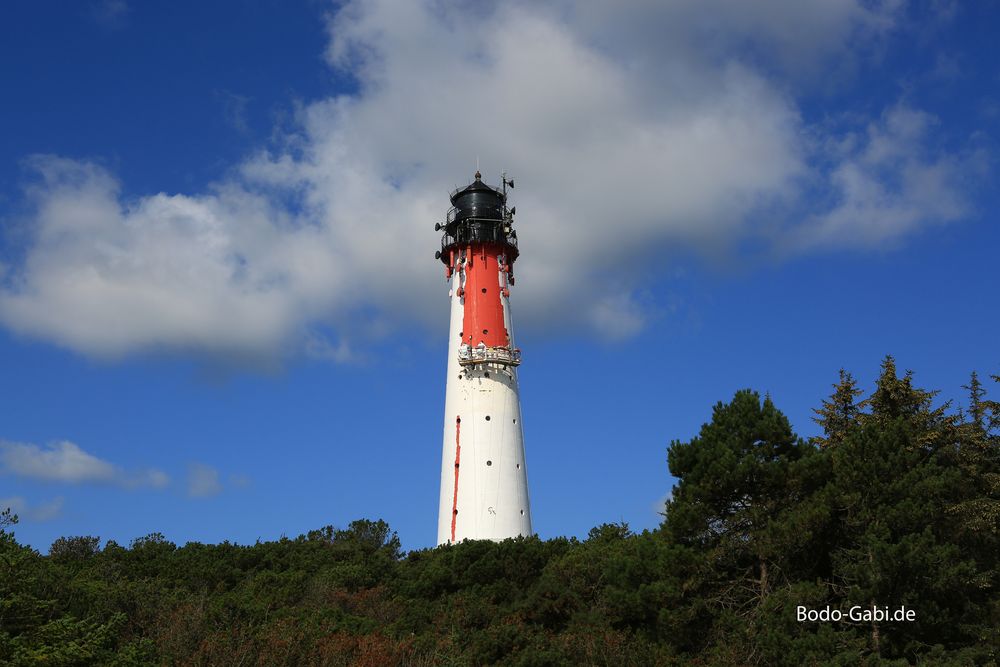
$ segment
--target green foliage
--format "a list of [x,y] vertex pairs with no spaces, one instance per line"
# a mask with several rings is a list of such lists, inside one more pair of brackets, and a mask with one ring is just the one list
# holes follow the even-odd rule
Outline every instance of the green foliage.
[[[343,529],[327,526],[292,539],[244,545],[173,544],[157,532],[133,541],[128,548],[90,536],[59,538],[45,556],[19,544],[9,530],[18,520],[9,510],[0,515],[0,665],[480,665],[612,665],[995,664],[1000,658],[1000,407],[973,373],[966,410],[935,404],[935,393],[915,387],[912,373],[898,374],[892,358],[886,358],[873,392],[866,399],[851,375],[842,370],[831,396],[814,412],[824,434],[806,443],[768,397],[746,389],[715,408],[695,439],[671,442],[667,459],[677,481],[658,530],[634,533],[626,523],[595,526],[585,539],[475,541],[406,553],[385,521],[358,520]],[[916,621],[800,622],[797,608],[847,610],[851,605],[912,608]]]
[[114,637],[125,621],[124,614],[117,614],[105,623],[78,620],[69,615],[58,617],[19,635],[10,642],[10,663],[15,666],[40,665],[62,666],[104,664],[114,661]]
[[[669,540],[689,551],[687,564],[675,572],[685,577],[686,594],[667,615],[678,650],[723,664],[802,664],[821,661],[896,660],[912,662],[930,655],[957,662],[997,658],[997,593],[998,441],[991,428],[994,407],[974,376],[970,384],[970,420],[948,411],[949,404],[934,407],[934,393],[915,387],[912,372],[898,376],[893,358],[886,357],[873,394],[864,400],[852,376],[842,370],[832,396],[815,413],[825,434],[806,445],[794,437],[786,421],[769,401],[749,391],[738,392],[731,403],[716,405],[712,419],[691,442],[673,442],[668,457],[672,473],[678,478],[662,529]],[[914,622],[795,623],[797,605],[846,610],[852,606],[909,607],[918,613]]]
[[828,399],[824,400],[821,408],[813,411],[817,414],[813,420],[823,428],[824,436],[814,438],[814,444],[823,447],[838,444],[843,441],[851,430],[857,426],[862,412],[861,407],[856,399],[864,393],[857,385],[856,381],[850,373],[841,368],[839,372],[839,381],[834,386],[834,392]]
[[61,537],[54,541],[49,550],[49,555],[53,560],[66,561],[80,561],[94,556],[100,549],[100,538],[91,536],[79,536],[75,537]]
[[0,532],[4,532],[9,527],[18,523],[19,519],[17,515],[12,512],[10,507],[2,509],[4,510],[0,513]]

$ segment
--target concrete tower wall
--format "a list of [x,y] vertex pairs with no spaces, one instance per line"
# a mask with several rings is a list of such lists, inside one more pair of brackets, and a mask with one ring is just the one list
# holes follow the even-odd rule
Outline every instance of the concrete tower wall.
[[[466,303],[473,295],[464,292],[470,284],[477,287],[476,298],[483,294],[501,302],[506,346],[514,350],[509,303],[502,267],[494,254],[491,262],[477,262],[473,255],[471,267],[458,260],[449,282],[451,307],[438,532],[438,544],[452,543],[467,539],[500,539],[532,534],[516,366],[502,363],[480,363],[466,367],[459,363],[463,335],[468,339]],[[480,286],[497,286],[496,291],[483,293]],[[491,275],[469,275],[487,269]]]

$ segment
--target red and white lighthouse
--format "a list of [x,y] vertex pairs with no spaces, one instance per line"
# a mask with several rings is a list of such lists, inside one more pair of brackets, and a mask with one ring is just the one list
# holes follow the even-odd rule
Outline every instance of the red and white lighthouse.
[[518,255],[517,238],[513,226],[514,208],[507,208],[507,187],[514,184],[504,176],[501,190],[483,183],[477,170],[473,183],[450,194],[452,206],[443,225],[434,226],[444,230],[439,258],[444,264],[451,303],[438,535],[438,544],[453,543],[466,539],[500,539],[532,534],[517,375],[521,353],[514,345],[509,302],[510,288],[514,283],[513,267]]

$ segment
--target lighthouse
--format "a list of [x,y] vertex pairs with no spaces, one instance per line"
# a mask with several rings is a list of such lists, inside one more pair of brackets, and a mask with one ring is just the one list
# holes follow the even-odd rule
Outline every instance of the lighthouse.
[[500,190],[485,184],[478,170],[473,183],[450,194],[451,206],[443,223],[435,224],[435,230],[444,230],[438,257],[444,264],[451,302],[438,530],[438,544],[456,543],[465,539],[502,539],[532,534],[517,374],[522,355],[514,343],[510,309],[510,289],[514,282],[513,266],[518,256],[517,235],[513,228],[514,208],[507,207],[507,188],[514,186],[504,173]]

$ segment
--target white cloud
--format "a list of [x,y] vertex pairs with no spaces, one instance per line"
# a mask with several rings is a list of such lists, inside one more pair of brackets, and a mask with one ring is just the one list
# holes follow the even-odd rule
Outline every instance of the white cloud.
[[204,464],[194,463],[189,466],[188,473],[187,484],[188,496],[195,498],[201,498],[213,496],[219,494],[222,490],[222,485],[219,479],[218,471],[214,468]]
[[160,489],[167,487],[170,482],[170,477],[165,472],[155,469],[144,469],[127,476],[123,480],[124,486],[132,488],[146,487]]
[[31,479],[57,482],[111,484],[132,488],[144,487],[163,488],[169,483],[169,477],[162,471],[152,469],[129,472],[86,452],[73,442],[63,441],[40,446],[34,444],[0,441],[0,468],[11,474]]
[[49,501],[35,505],[30,505],[23,497],[17,496],[16,497],[0,498],[0,512],[8,508],[21,519],[41,522],[51,520],[60,516],[64,502],[63,497],[56,497]]
[[[719,252],[749,235],[763,236],[797,252],[839,245],[868,246],[962,214],[967,205],[957,183],[964,165],[955,155],[929,149],[932,117],[900,105],[858,132],[806,126],[793,94],[804,79],[815,79],[897,26],[900,3],[839,0],[807,3],[767,0],[752,7],[739,0],[661,3],[502,3],[494,5],[349,1],[330,18],[329,63],[356,76],[359,92],[302,105],[295,130],[202,193],[123,197],[117,179],[99,166],[49,156],[30,162],[42,179],[32,192],[34,238],[0,284],[0,322],[17,332],[105,358],[156,349],[242,359],[275,359],[292,352],[340,361],[357,359],[359,346],[392,333],[405,321],[441,328],[447,303],[432,225],[445,214],[447,189],[468,182],[478,155],[488,179],[497,183],[501,166],[517,176],[516,202],[522,251],[514,300],[518,327],[591,330],[613,339],[640,331],[646,315],[634,292],[668,249],[693,248]],[[770,218],[806,223],[762,226],[763,212]]]
[[936,122],[933,116],[901,104],[888,110],[877,120],[870,122],[863,133],[848,133],[837,146],[829,146],[838,158],[828,173],[829,191],[835,202],[828,210],[810,216],[785,238],[789,250],[800,251],[816,247],[845,246],[874,247],[931,224],[952,222],[967,214],[969,206],[961,180],[976,172],[976,162],[983,157],[978,153],[929,156],[925,139]]
[[108,482],[114,480],[118,473],[114,466],[85,452],[72,442],[64,441],[41,447],[31,444],[0,442],[0,461],[7,470],[15,475],[35,479],[74,482]]
[[750,3],[739,0],[673,0],[659,3],[640,0],[626,0],[614,3],[590,2],[566,2],[564,9],[571,14],[582,32],[602,47],[627,53],[632,56],[632,62],[651,69],[660,69],[680,59],[689,60],[693,54],[717,62],[736,57],[756,59],[780,68],[786,74],[811,75],[835,59],[840,63],[878,46],[880,37],[897,27],[904,0],[861,2],[854,0],[815,0],[809,3],[790,0],[760,0]]
[[604,296],[596,300],[589,312],[589,322],[595,330],[608,339],[620,339],[627,338],[639,332],[644,326],[644,316],[642,308],[626,293],[618,293]]

